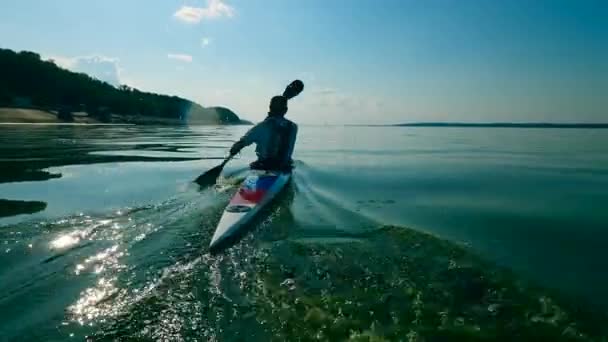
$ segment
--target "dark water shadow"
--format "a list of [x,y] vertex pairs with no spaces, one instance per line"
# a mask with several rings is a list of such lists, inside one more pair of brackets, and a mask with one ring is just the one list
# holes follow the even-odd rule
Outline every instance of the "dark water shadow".
[[24,201],[14,200],[0,199],[0,218],[14,216],[24,214],[31,214],[39,212],[45,210],[47,206],[47,202],[35,201]]
[[[176,140],[171,132],[152,127],[147,131],[141,128],[117,127],[103,127],[29,126],[27,127],[0,127],[0,183],[32,181],[44,181],[61,177],[61,174],[47,172],[47,168],[74,165],[83,165],[103,163],[136,162],[165,162],[194,161],[204,159],[220,159],[210,156],[200,156],[193,152],[200,146],[196,138],[203,138],[207,136],[188,130],[181,130],[178,136],[181,140]],[[154,156],[132,154],[139,152],[166,152],[174,155]],[[161,141],[141,142],[134,139],[144,139]]]
[[57,178],[61,178],[62,175],[59,173],[51,173],[47,171],[18,168],[13,167],[15,166],[9,165],[11,166],[5,166],[0,174],[0,183],[24,182],[29,181],[44,181]]
[[78,153],[55,159],[49,159],[36,161],[24,160],[11,161],[10,163],[0,162],[0,183],[34,181],[44,181],[56,178],[60,178],[62,174],[51,173],[43,170],[47,168],[72,165],[81,165],[126,162],[165,162],[194,161],[204,159],[218,159],[216,158],[202,158],[180,157],[157,157],[135,156],[90,155],[92,154],[79,155]]

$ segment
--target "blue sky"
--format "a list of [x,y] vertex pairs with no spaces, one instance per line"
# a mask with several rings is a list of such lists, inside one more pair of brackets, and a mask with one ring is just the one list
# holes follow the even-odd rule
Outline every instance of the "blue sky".
[[161,1],[127,0],[84,1],[80,0],[4,0],[0,6],[0,47],[35,51],[67,68],[86,72],[115,83],[127,84],[145,90],[187,97],[206,106],[221,105],[231,108],[243,117],[256,121],[264,118],[269,98],[278,93],[294,78],[301,78],[307,85],[305,92],[291,103],[289,117],[300,123],[387,123],[429,121],[577,121],[581,122],[608,121],[608,5],[605,0],[560,1],[427,0],[423,1],[389,0],[165,0]]

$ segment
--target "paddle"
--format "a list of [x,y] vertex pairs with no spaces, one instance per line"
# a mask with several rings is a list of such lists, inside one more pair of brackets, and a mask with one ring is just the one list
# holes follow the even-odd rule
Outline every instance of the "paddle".
[[[211,169],[197,177],[194,182],[198,184],[202,187],[209,186],[215,184],[217,179],[221,173],[224,167],[233,157],[232,155],[226,158],[221,164]],[[299,80],[295,80],[286,87],[282,95],[288,99],[288,100],[293,98],[302,92],[304,86],[303,82]]]
[[197,177],[194,182],[198,184],[202,187],[211,185],[215,184],[217,179],[221,173],[224,167],[233,157],[232,155],[226,158],[221,164],[211,169]]
[[291,99],[301,93],[304,88],[304,83],[300,80],[295,80],[287,86],[283,93],[283,96],[287,98],[288,100]]

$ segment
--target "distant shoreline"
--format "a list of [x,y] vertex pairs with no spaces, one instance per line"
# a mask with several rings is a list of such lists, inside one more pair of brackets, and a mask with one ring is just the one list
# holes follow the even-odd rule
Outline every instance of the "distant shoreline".
[[129,124],[107,123],[85,123],[71,122],[73,123],[65,122],[59,122],[55,123],[51,122],[43,122],[35,123],[27,122],[23,123],[17,122],[0,122],[0,126],[136,126],[136,124]]
[[[134,125],[159,125],[164,126],[203,125],[229,125],[224,123],[208,123],[206,122],[200,123],[196,121],[190,122],[183,122],[175,119],[152,117],[144,117],[135,115],[129,116],[115,116],[111,122],[103,122],[91,117],[87,112],[76,112],[72,113],[73,121],[64,121],[59,119],[54,111],[43,109],[11,107],[0,107],[0,125],[72,125],[76,126],[83,125],[97,126],[108,125],[119,125],[123,126]],[[240,123],[231,123],[230,125],[252,125],[252,123],[246,120],[240,119]]]
[[454,123],[432,122],[427,123],[412,123],[398,124],[376,125],[350,125],[353,126],[386,127],[425,127],[456,128],[460,127],[467,128],[558,128],[581,129],[608,129],[608,123]]
[[[69,123],[59,119],[56,114],[46,110],[20,108],[0,107],[0,124],[64,124]],[[78,124],[82,125],[97,124],[103,124],[103,123],[86,115],[83,113],[79,115],[74,115],[74,121],[68,124]]]

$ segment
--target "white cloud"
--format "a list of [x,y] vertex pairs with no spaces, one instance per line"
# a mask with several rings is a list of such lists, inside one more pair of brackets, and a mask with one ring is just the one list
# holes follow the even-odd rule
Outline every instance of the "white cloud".
[[234,8],[220,0],[207,0],[207,7],[199,7],[183,6],[174,13],[174,17],[179,20],[189,23],[198,23],[204,19],[212,19],[224,17],[233,17],[235,12]]
[[90,76],[113,85],[116,86],[123,84],[121,76],[122,68],[120,68],[118,59],[101,55],[91,55],[87,56],[78,56],[74,57],[56,56],[49,56],[48,60],[53,60],[55,64],[63,68],[76,72],[84,73]]
[[202,38],[201,43],[202,47],[205,47],[211,44],[211,39],[207,37],[203,37],[205,38]]
[[62,68],[70,70],[74,66],[75,60],[77,58],[72,58],[60,56],[49,56],[47,59],[53,62],[58,66]]
[[176,60],[181,62],[185,62],[189,63],[193,61],[193,57],[191,55],[181,54],[173,54],[169,53],[167,57],[170,59]]

